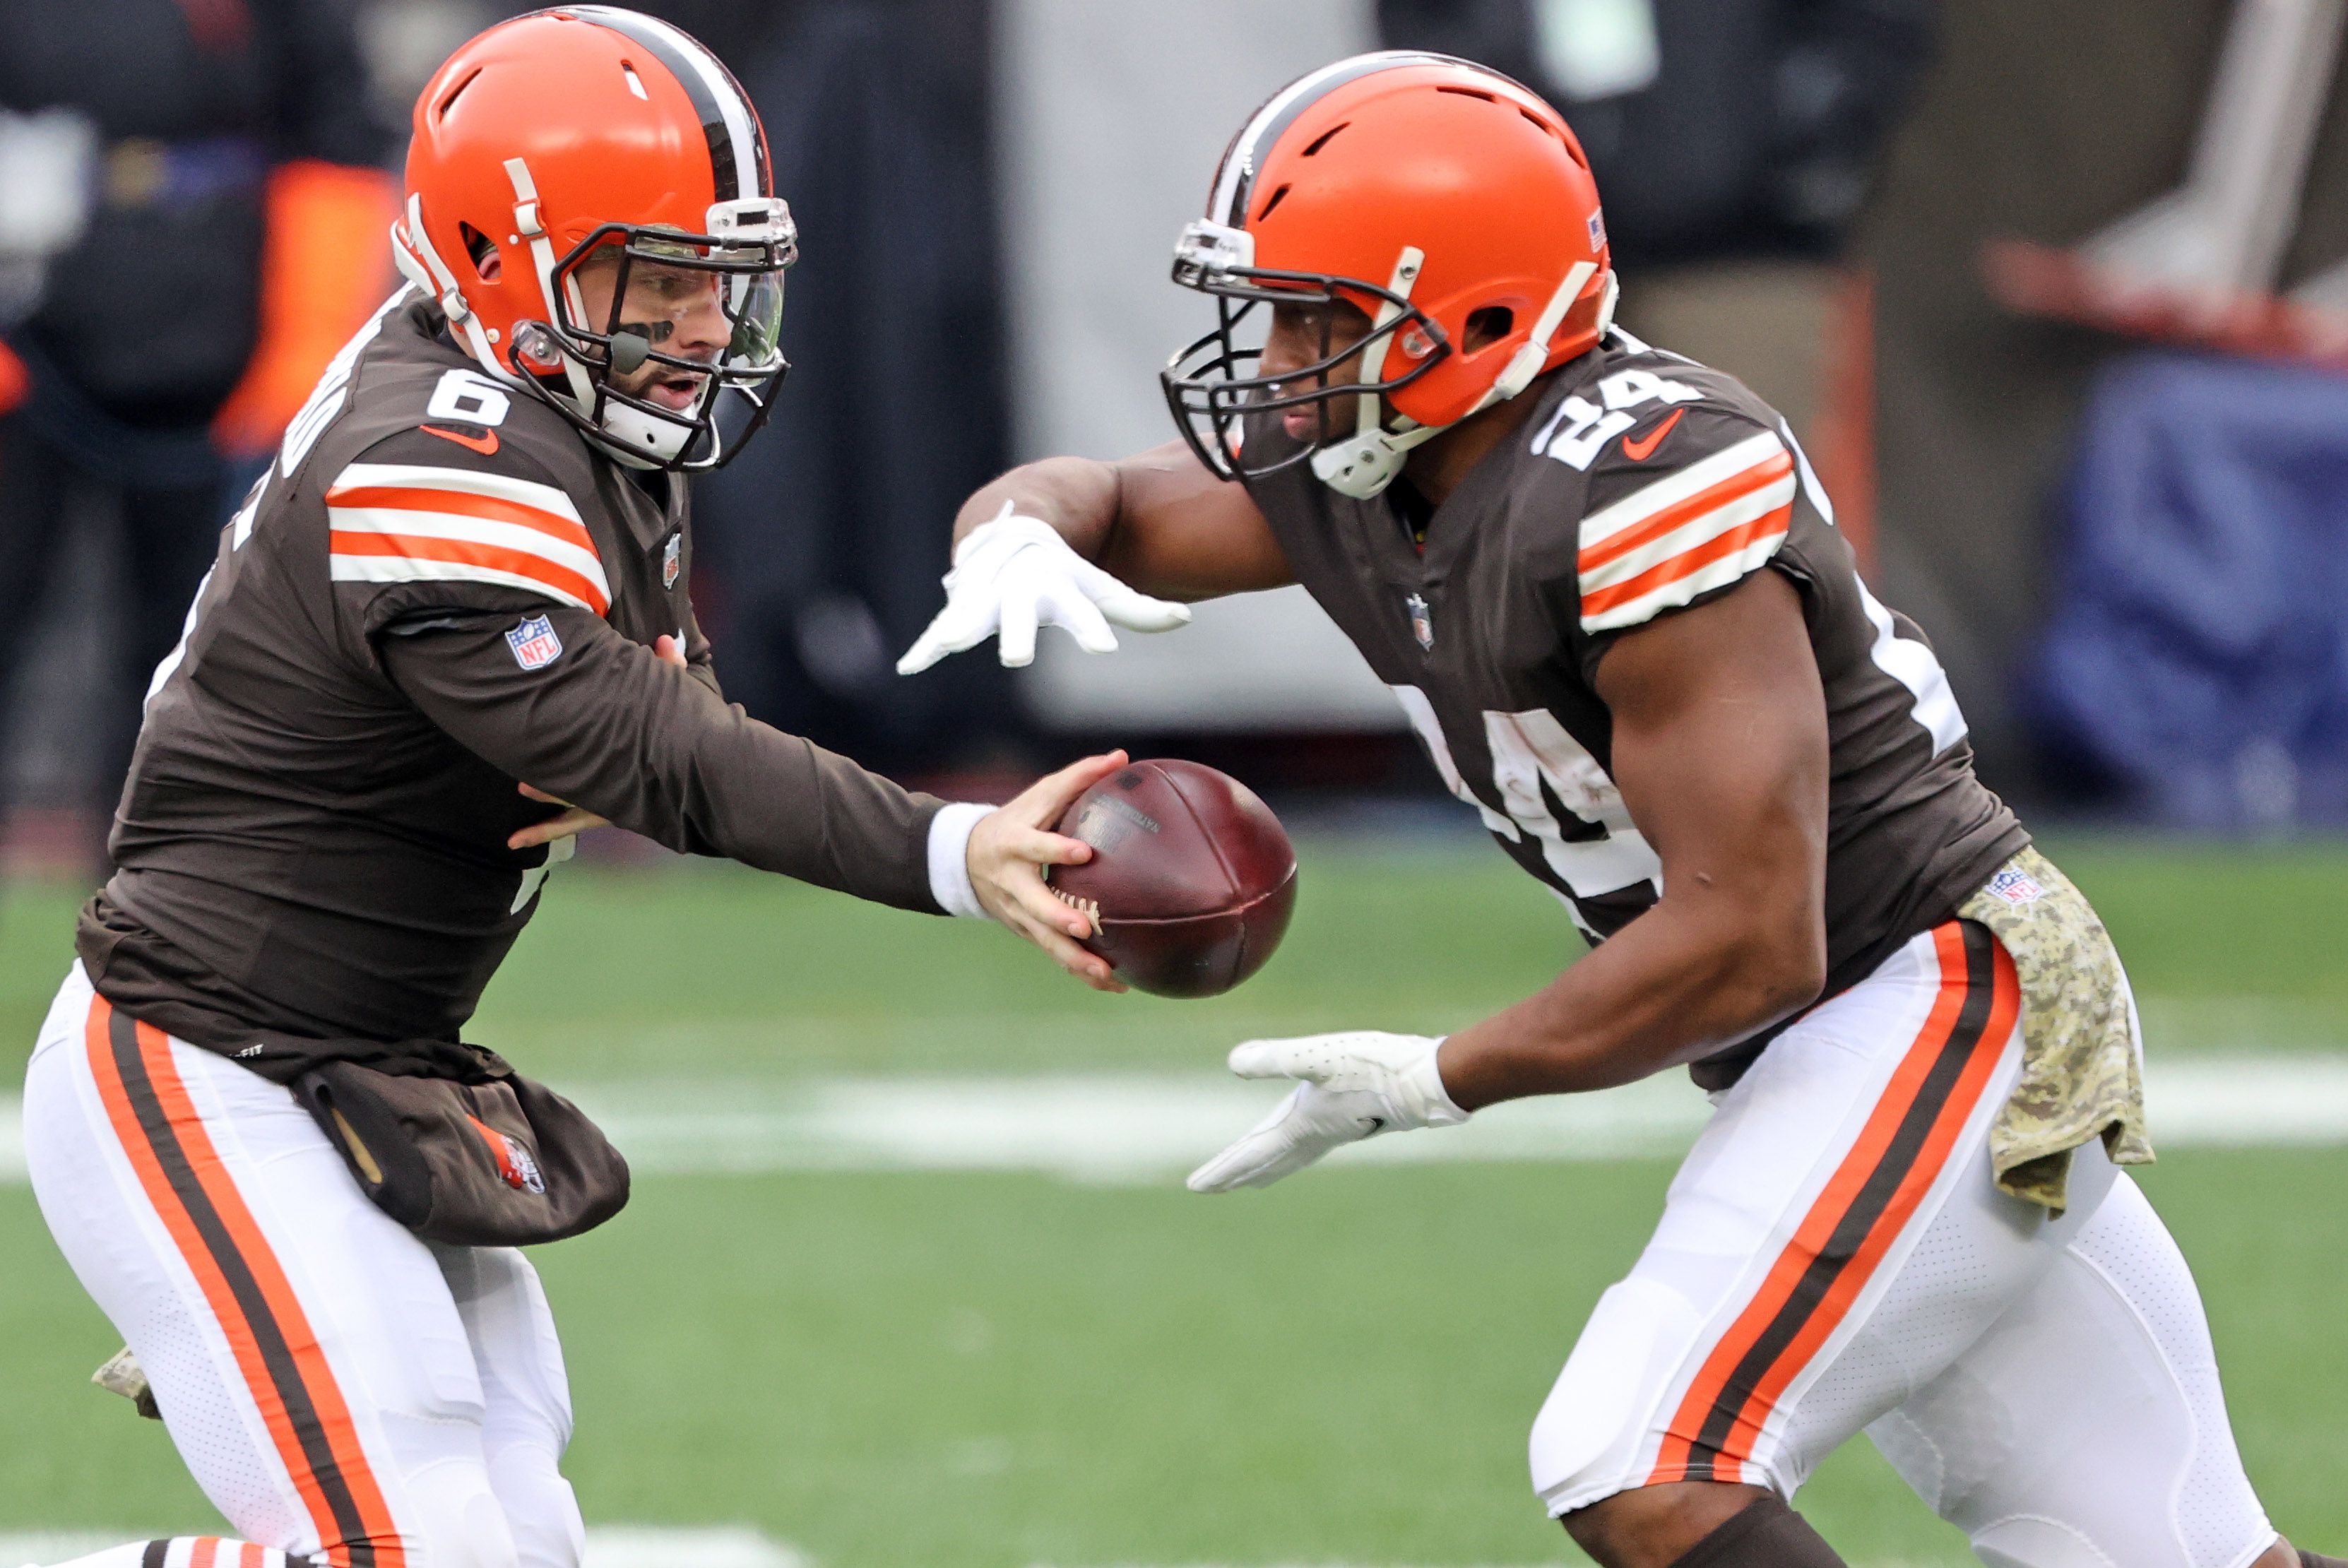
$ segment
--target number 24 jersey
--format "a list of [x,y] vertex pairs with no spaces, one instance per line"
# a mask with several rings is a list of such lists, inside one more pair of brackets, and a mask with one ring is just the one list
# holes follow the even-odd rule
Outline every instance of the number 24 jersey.
[[[1831,745],[1826,899],[1830,994],[1855,983],[1911,936],[1941,922],[2028,839],[2013,814],[1975,778],[1963,719],[1923,633],[1869,593],[1821,489],[1780,418],[1734,378],[1617,332],[1536,389],[1537,404],[1508,444],[1488,455],[1425,523],[1423,552],[1394,494],[1356,501],[1332,491],[1298,463],[1250,486],[1297,576],[1396,694],[1450,791],[1476,809],[1503,849],[1558,893],[1589,938],[1601,941],[1657,902],[1663,865],[1630,815],[1611,775],[1612,718],[1594,676],[1611,644],[1639,625],[1725,593],[1758,570],[1780,571],[1797,587],[1825,693]],[[1275,419],[1258,416],[1245,431],[1251,455],[1292,445]]]

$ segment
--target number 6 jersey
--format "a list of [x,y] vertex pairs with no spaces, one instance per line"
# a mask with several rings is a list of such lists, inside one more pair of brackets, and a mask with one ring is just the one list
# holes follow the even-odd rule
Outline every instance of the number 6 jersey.
[[[396,297],[335,360],[222,541],[180,647],[158,673],[110,843],[118,872],[83,913],[77,945],[97,991],[134,1016],[272,1072],[309,1041],[451,1042],[536,904],[550,851],[508,850],[508,835],[558,809],[519,794],[521,781],[685,851],[719,855],[903,907],[937,911],[928,839],[942,805],[747,717],[720,697],[687,593],[691,547],[682,481],[620,468],[526,389],[492,380],[448,341],[438,311],[410,294]],[[664,634],[681,639],[690,667],[664,664],[649,646]]]
[[[1610,645],[1625,631],[1725,593],[1756,570],[1779,570],[1798,587],[1824,688],[1831,743],[1826,905],[1830,995],[1855,983],[1915,934],[1941,923],[2028,839],[2013,814],[1974,777],[1964,721],[1923,634],[1869,593],[1824,495],[1778,416],[1733,378],[1616,332],[1552,377],[1519,430],[1483,459],[1431,517],[1410,520],[1395,490],[1369,501],[1345,499],[1295,463],[1249,486],[1297,576],[1398,696],[1449,789],[1473,807],[1508,853],[1558,892],[1591,941],[1610,936],[1659,899],[1663,871],[1610,778],[1612,720],[1593,677]],[[1255,417],[1245,427],[1251,459],[1292,446],[1275,418]],[[1731,1072],[1748,1047],[1699,1068],[1700,1081]]]

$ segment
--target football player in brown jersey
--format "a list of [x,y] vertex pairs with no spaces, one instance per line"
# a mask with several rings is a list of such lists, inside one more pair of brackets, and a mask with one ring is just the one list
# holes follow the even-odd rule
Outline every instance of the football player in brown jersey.
[[1443,778],[1516,860],[1555,890],[1595,949],[1537,995],[1441,1039],[1363,1031],[1241,1045],[1231,1064],[1242,1076],[1301,1080],[1279,1110],[1189,1179],[1201,1192],[1270,1183],[1354,1139],[1450,1123],[1517,1096],[1592,1091],[1686,1065],[1715,1102],[1639,1264],[1595,1309],[1531,1433],[1534,1488],[1578,1542],[1608,1568],[1828,1565],[1842,1561],[1787,1504],[1819,1458],[1863,1429],[1930,1504],[2001,1568],[2292,1568],[2305,1561],[2269,1524],[2238,1460],[2192,1277],[2123,1165],[2146,1160],[2134,1014],[2118,961],[2090,908],[1973,772],[1964,722],[1923,634],[1872,596],[1786,422],[1735,381],[1612,327],[1615,287],[1596,190],[1574,136],[1550,106],[1498,74],[1444,57],[1395,52],[1341,60],[1283,88],[1241,127],[1176,256],[1175,280],[1212,298],[1220,320],[1163,377],[1184,439],[1116,463],[1057,458],[1020,468],[976,493],[960,514],[948,605],[900,666],[911,670],[1000,629],[1005,662],[1025,662],[1039,621],[1065,624],[1086,648],[1179,622],[1179,602],[1301,582],[1398,696]]
[[25,1099],[28,1173],[59,1246],[132,1352],[108,1376],[159,1410],[194,1477],[242,1537],[137,1542],[87,1559],[88,1568],[577,1568],[581,1514],[558,1465],[572,1423],[561,1352],[532,1267],[508,1241],[550,1240],[605,1218],[625,1196],[624,1169],[582,1117],[459,1033],[576,831],[597,821],[915,911],[994,916],[1104,987],[1107,965],[1076,944],[1086,919],[1050,896],[1041,869],[1091,853],[1045,828],[1118,757],[1076,764],[998,810],[916,795],[725,704],[692,606],[685,473],[724,459],[716,407],[738,395],[756,424],[784,366],[776,335],[796,236],[751,107],[725,68],[690,36],[636,12],[585,5],[510,21],[459,48],[418,100],[396,256],[409,283],[337,356],[223,537],[179,648],[158,672],[111,843],[118,872],[83,913],[77,954],[29,1064]]

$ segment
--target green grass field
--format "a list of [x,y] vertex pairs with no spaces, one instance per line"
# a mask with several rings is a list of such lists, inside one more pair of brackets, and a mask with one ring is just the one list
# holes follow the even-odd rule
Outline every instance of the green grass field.
[[[1579,1562],[1526,1490],[1524,1431],[1592,1300],[1631,1261],[1660,1205],[1666,1161],[1326,1170],[1231,1200],[1195,1198],[1174,1184],[1092,1187],[1021,1172],[647,1177],[630,1210],[602,1232],[538,1254],[566,1335],[580,1423],[569,1466],[591,1522],[754,1524],[829,1568],[1096,1568],[1107,1564],[1528,1564]],[[1191,1005],[1086,994],[997,932],[892,913],[731,870],[567,871],[489,996],[473,1035],[557,1085],[798,1079],[854,1075],[1211,1070],[1235,1039],[1353,1025],[1441,1031],[1533,987],[1580,946],[1555,903],[1490,851],[1444,842],[1406,849],[1328,844],[1308,854],[1297,926],[1273,966],[1231,998]],[[2348,1551],[2348,1150],[2178,1151],[2143,1178],[2202,1278],[2243,1449],[2277,1523],[2311,1547]],[[2091,840],[2052,849],[2106,913],[2144,995],[2154,1051],[2348,1050],[2348,847],[2175,848]],[[84,1381],[117,1341],[57,1259],[26,1188],[0,1185],[0,1383],[10,1401],[0,1452],[0,1526],[187,1531],[211,1518],[157,1429]],[[1964,1563],[1968,1553],[1860,1444],[1825,1468],[1800,1505],[1856,1563]],[[19,887],[0,906],[0,1033],[26,1049],[69,952],[70,896]]]

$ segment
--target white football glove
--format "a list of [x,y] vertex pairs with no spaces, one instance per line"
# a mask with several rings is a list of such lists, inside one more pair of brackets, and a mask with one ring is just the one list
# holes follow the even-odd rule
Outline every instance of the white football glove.
[[1107,653],[1118,646],[1109,623],[1143,633],[1178,628],[1191,620],[1188,607],[1138,593],[1077,554],[1047,522],[1018,513],[1007,500],[1001,513],[966,536],[953,552],[953,568],[943,579],[948,603],[896,665],[901,676],[919,673],[949,654],[964,651],[999,632],[999,659],[1004,666],[1025,666],[1033,660],[1039,624],[1065,627],[1086,652]]
[[1230,1069],[1244,1078],[1302,1078],[1291,1096],[1251,1131],[1189,1175],[1187,1184],[1195,1192],[1222,1192],[1244,1186],[1265,1186],[1318,1160],[1343,1144],[1393,1130],[1458,1124],[1469,1119],[1451,1099],[1441,1080],[1437,1059],[1438,1038],[1365,1031],[1241,1043],[1229,1056]]

